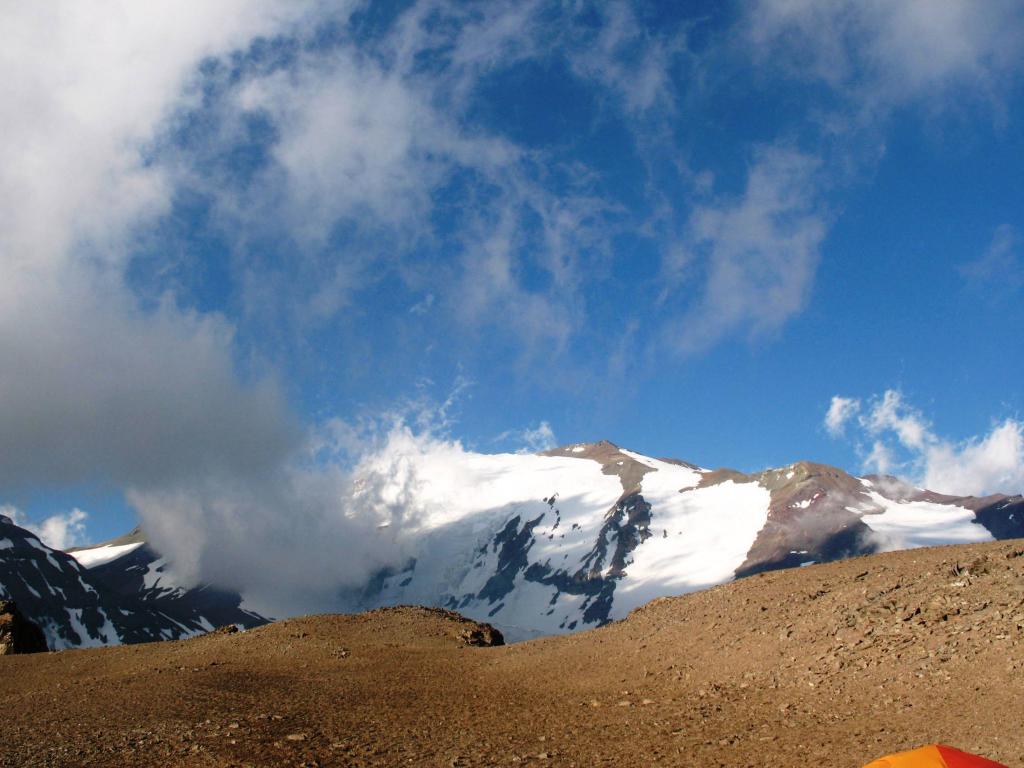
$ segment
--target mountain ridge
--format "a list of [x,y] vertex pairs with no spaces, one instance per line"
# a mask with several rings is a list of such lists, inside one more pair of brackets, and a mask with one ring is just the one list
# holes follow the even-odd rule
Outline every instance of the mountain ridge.
[[[677,459],[654,459],[604,440],[572,444],[534,454],[415,454],[405,457],[415,481],[411,496],[383,466],[364,470],[384,492],[400,492],[419,528],[408,538],[400,562],[370,575],[360,588],[338,588],[328,610],[355,612],[396,604],[420,604],[446,608],[494,625],[511,640],[576,631],[617,620],[652,598],[692,591],[753,574],[880,551],[945,543],[968,543],[1024,536],[1024,500],[1019,496],[960,497],[934,493],[885,476],[855,477],[836,467],[805,460],[749,474],[728,468],[708,469]],[[243,595],[208,585],[178,585],[173,566],[137,528],[121,537],[61,554],[70,573],[74,606],[39,600],[25,588],[16,597],[28,615],[43,626],[56,622],[48,637],[60,647],[188,636],[226,622],[252,626],[267,619],[245,609]],[[123,604],[157,619],[150,628],[119,619],[117,632],[105,626],[104,617],[120,617]],[[0,588],[14,569],[0,529]],[[85,610],[90,588],[101,611],[66,617],[69,608]],[[88,625],[84,637],[73,620]],[[377,535],[397,535],[385,527]],[[45,560],[37,545],[26,544]]]

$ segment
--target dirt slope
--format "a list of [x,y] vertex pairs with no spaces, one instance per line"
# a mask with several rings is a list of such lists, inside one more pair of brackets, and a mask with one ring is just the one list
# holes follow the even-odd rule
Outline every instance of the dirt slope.
[[285,621],[242,634],[216,634],[181,642],[0,658],[0,697],[4,703],[0,765],[301,765],[818,766],[858,767],[880,754],[933,741],[947,742],[1015,766],[1024,764],[1024,540],[911,551],[755,576],[705,592],[653,602],[624,621],[596,631],[501,647],[466,646],[466,624],[438,612],[412,608],[385,610],[357,616],[321,616]]

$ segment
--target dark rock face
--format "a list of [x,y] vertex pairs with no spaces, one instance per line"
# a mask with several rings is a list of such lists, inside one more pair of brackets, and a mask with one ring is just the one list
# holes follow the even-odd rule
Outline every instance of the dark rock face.
[[[202,584],[190,587],[181,587],[169,581],[169,569],[163,558],[146,543],[133,551],[108,563],[88,569],[89,575],[100,590],[123,601],[144,604],[146,612],[123,618],[121,630],[122,641],[127,643],[146,642],[156,639],[177,639],[186,635],[206,632],[212,627],[237,624],[247,629],[267,623],[267,618],[241,608],[241,597],[236,593]],[[150,618],[154,614],[171,619],[156,627]]]
[[518,515],[508,521],[504,528],[494,538],[491,545],[498,554],[498,564],[495,572],[476,596],[485,599],[492,604],[499,602],[513,589],[516,576],[528,567],[528,553],[533,544],[533,530],[543,518],[543,514],[538,517],[521,524],[521,519]]
[[38,626],[24,617],[18,609],[14,601],[0,600],[0,655],[6,655],[45,652],[49,650],[43,633]]
[[[248,627],[266,623],[265,618],[241,609],[238,595],[201,585],[187,589],[161,585],[163,560],[146,545],[109,563],[88,570],[67,553],[49,548],[30,532],[17,526],[7,517],[0,515],[0,598],[16,602],[22,614],[39,626],[50,648],[59,649],[182,638],[205,632],[217,625],[236,623]],[[115,543],[135,543],[123,537]]]
[[[810,462],[798,462],[789,467],[748,475],[729,470],[718,470],[703,477],[702,486],[730,480],[734,482],[757,482],[772,493],[768,519],[743,564],[735,573],[738,578],[766,571],[799,566],[807,562],[827,562],[877,552],[877,540],[861,518],[884,511],[870,497],[860,479],[834,467]],[[942,494],[916,488],[895,477],[868,475],[873,490],[887,499],[902,503],[920,501],[965,508],[975,512],[977,524],[982,526],[997,540],[1024,537],[1024,497],[998,494],[984,497],[964,497]]]
[[110,644],[120,641],[113,621],[121,616],[117,601],[101,593],[82,566],[68,554],[48,548],[33,534],[17,526],[8,517],[0,515],[0,597],[15,601],[21,612],[40,627],[52,649]]
[[1018,496],[1011,497],[999,496],[977,500],[981,503],[975,510],[977,520],[982,525],[998,540],[1013,538],[1024,538],[1024,497]]
[[[556,505],[556,495],[544,500],[548,505],[549,511],[524,523],[519,516],[512,517],[489,545],[499,555],[497,568],[480,593],[449,600],[450,607],[464,606],[471,598],[486,599],[495,607],[490,615],[498,615],[504,605],[501,601],[513,590],[517,576],[521,575],[524,581],[555,588],[550,604],[555,605],[562,593],[584,597],[579,620],[568,622],[560,628],[572,630],[580,623],[593,626],[600,626],[609,622],[616,582],[625,576],[631,553],[650,537],[651,507],[635,489],[624,493],[607,514],[592,549],[580,562],[575,570],[554,567],[549,563],[530,563],[528,554],[534,543],[533,529],[548,515],[554,515],[556,529],[560,522],[560,513]],[[485,546],[480,555],[488,550]]]

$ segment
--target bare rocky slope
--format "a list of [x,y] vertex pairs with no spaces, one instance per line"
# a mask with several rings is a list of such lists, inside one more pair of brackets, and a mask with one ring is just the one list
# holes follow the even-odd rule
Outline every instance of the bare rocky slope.
[[1024,540],[891,552],[798,569],[767,572],[686,596],[659,599],[600,629],[497,647],[467,645],[478,626],[437,609],[397,608],[350,616],[323,615],[285,621],[235,634],[215,633],[189,640],[0,658],[0,691],[5,707],[0,765],[416,766],[554,765],[817,766],[857,768],[880,754],[940,740],[1016,767],[1024,763]]

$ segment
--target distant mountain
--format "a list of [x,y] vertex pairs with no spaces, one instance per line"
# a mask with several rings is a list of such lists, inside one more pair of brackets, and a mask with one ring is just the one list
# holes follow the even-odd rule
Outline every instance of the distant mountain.
[[439,605],[494,624],[511,640],[602,625],[657,597],[685,593],[763,571],[807,565],[881,551],[945,544],[980,542],[1024,536],[1024,500],[1021,496],[953,497],[914,488],[892,477],[854,477],[832,466],[803,462],[750,475],[726,469],[708,470],[678,460],[650,458],[604,442],[566,446],[537,455],[460,455],[453,466],[425,456],[414,469],[422,484],[417,493],[426,510],[435,510],[414,554],[403,569],[380,574],[361,594],[347,596],[346,607],[353,610],[405,603]]
[[[600,626],[657,597],[688,592],[768,570],[802,566],[887,550],[1024,537],[1024,500],[1021,496],[953,497],[911,487],[891,477],[855,477],[831,466],[805,462],[748,475],[728,469],[708,470],[678,460],[650,458],[603,442],[573,445],[534,455],[453,453],[412,455],[407,459],[417,481],[413,498],[418,528],[408,560],[399,567],[377,573],[362,589],[339,592],[334,610],[353,611],[406,603],[444,607],[495,625],[511,640]],[[56,647],[181,637],[226,623],[255,624],[264,619],[242,609],[239,595],[206,587],[183,588],[175,583],[172,566],[148,545],[139,531],[69,555],[49,550],[25,531],[7,534],[0,523],[0,598],[7,592],[30,618],[41,624]],[[380,468],[372,486],[398,492],[403,481]]]
[[266,618],[240,608],[240,596],[203,586],[186,589],[176,586],[164,572],[165,563],[146,545],[137,531],[112,542],[69,553],[51,549],[30,532],[15,525],[11,519],[0,514],[0,599],[13,600],[21,612],[42,629],[51,650],[182,638],[208,631],[222,624],[235,623],[248,627],[266,623]]

